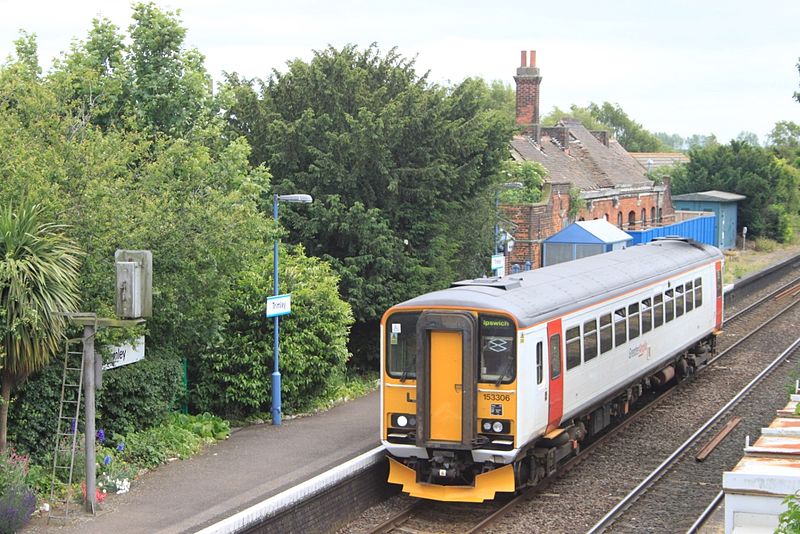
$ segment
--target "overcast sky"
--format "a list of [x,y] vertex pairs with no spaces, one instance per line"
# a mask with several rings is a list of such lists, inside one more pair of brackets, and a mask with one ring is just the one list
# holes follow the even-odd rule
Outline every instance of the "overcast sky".
[[[800,0],[704,0],[616,1],[576,0],[556,2],[486,0],[322,1],[169,0],[155,2],[165,10],[180,9],[184,26],[188,29],[186,44],[205,54],[208,71],[219,82],[222,70],[265,79],[273,69],[284,71],[286,62],[295,58],[310,60],[314,50],[353,44],[363,48],[374,42],[384,51],[396,46],[402,56],[417,57],[418,72],[430,71],[430,80],[439,83],[458,82],[471,75],[512,84],[522,50],[535,50],[542,76],[541,103],[543,114],[553,108],[607,101],[619,104],[630,116],[650,131],[688,135],[713,133],[724,143],[746,130],[756,133],[762,141],[778,120],[800,121],[800,104],[791,97],[800,87],[797,64],[800,53]],[[7,58],[20,29],[37,34],[41,64],[46,70],[53,58],[68,48],[72,39],[85,39],[93,17],[103,15],[125,30],[130,23],[130,3],[113,0],[26,1],[0,0],[0,58]]]

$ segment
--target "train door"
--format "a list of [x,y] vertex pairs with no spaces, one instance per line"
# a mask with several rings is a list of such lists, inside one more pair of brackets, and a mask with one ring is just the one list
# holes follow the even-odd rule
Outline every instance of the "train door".
[[533,407],[533,428],[540,431],[548,425],[549,411],[548,395],[549,379],[549,366],[547,352],[548,338],[544,335],[540,335],[535,344],[534,350],[535,364],[535,390],[533,394],[532,409]]
[[563,413],[563,379],[562,356],[562,329],[561,320],[557,319],[548,323],[547,325],[549,381],[549,409],[547,430],[549,431],[559,427]]
[[475,432],[476,395],[475,362],[477,355],[477,322],[471,314],[463,312],[424,312],[420,317],[417,328],[417,345],[418,349],[417,368],[418,385],[417,414],[418,427],[417,445],[424,447],[434,446],[446,448],[470,448]]

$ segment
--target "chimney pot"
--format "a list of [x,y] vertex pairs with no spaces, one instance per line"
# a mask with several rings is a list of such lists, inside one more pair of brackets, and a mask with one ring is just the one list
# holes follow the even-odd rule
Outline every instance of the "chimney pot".
[[536,52],[535,50],[531,50],[530,53],[530,67],[532,68],[536,67]]
[[527,54],[525,50],[521,51],[521,67],[523,67],[523,68],[527,66]]

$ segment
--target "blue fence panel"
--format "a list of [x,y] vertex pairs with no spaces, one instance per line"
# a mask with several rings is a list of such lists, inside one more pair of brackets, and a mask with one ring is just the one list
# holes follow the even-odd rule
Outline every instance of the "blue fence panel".
[[646,230],[626,230],[627,233],[633,237],[632,245],[647,243],[657,237],[676,236],[690,238],[702,243],[718,246],[715,229],[716,223],[716,216],[704,216],[661,227],[657,227]]

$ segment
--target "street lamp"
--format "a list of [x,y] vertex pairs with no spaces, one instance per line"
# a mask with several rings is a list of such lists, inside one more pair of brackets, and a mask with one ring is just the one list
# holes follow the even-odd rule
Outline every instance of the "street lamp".
[[502,188],[503,190],[510,189],[521,189],[525,186],[519,182],[509,182],[500,184],[496,190],[495,195],[495,215],[494,238],[494,256],[498,255],[499,251],[499,230],[500,232],[499,223],[500,218],[499,207],[499,193]]
[[[274,371],[272,375],[272,419],[273,425],[281,425],[281,375],[279,369],[279,321],[280,317],[277,314],[274,318]],[[277,229],[278,217],[278,208],[279,202],[296,203],[311,203],[313,199],[310,195],[305,194],[275,195],[273,197],[273,214]],[[275,297],[279,295],[279,281],[278,277],[279,253],[279,239],[276,235],[274,242],[273,264],[274,292]]]

